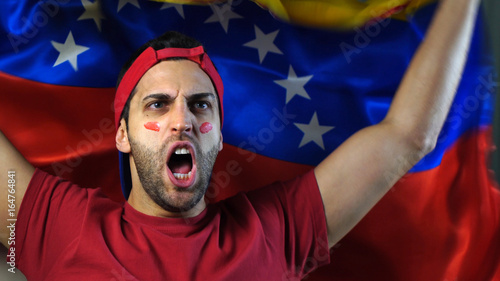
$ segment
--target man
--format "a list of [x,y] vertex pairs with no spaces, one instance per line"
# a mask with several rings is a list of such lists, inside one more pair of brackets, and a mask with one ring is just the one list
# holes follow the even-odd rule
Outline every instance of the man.
[[[115,100],[116,126],[116,145],[121,154],[122,185],[128,200],[122,204],[109,200],[97,189],[83,189],[33,168],[0,133],[1,182],[8,182],[8,170],[16,171],[16,200],[23,200],[16,227],[16,248],[18,266],[30,280],[202,280],[279,280],[300,279],[315,268],[329,262],[328,250],[359,222],[399,178],[385,176],[406,172],[433,148],[446,117],[462,72],[478,7],[480,0],[443,0],[424,41],[410,64],[387,115],[381,123],[361,130],[346,141],[312,171],[286,183],[279,183],[208,206],[203,199],[217,153],[222,149],[223,87],[215,68],[199,43],[178,33],[168,33],[142,47],[122,72]],[[9,248],[9,227],[2,228],[2,243]],[[2,224],[7,222],[8,206],[1,205],[0,213]],[[2,197],[7,199],[8,191],[2,188]]]

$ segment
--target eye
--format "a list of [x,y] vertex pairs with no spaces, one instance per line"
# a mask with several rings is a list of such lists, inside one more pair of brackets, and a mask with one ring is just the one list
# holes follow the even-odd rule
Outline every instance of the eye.
[[194,108],[199,109],[206,109],[210,107],[210,103],[206,101],[198,101],[194,103]]
[[156,101],[158,102],[154,102],[148,105],[148,108],[155,109],[159,109],[164,107],[165,105],[165,103],[164,102]]

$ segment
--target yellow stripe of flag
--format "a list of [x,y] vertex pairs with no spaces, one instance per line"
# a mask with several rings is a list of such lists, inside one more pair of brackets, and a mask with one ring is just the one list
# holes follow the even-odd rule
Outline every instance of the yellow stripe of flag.
[[[323,28],[328,28],[347,29],[361,26],[371,21],[390,16],[399,19],[405,19],[407,15],[412,13],[423,6],[437,0],[328,0],[253,0],[262,7],[267,9],[277,17],[283,20],[302,25]],[[167,2],[181,4],[205,4],[220,3],[220,0],[153,0],[160,2]]]

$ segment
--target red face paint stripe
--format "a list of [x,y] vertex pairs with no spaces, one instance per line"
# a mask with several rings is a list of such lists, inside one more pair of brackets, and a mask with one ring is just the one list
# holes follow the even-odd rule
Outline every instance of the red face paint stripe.
[[200,127],[200,132],[203,134],[205,134],[211,131],[213,127],[211,123],[207,122],[204,122]]
[[157,122],[148,122],[144,124],[144,127],[147,129],[152,130],[158,132],[159,132],[160,128],[160,124]]

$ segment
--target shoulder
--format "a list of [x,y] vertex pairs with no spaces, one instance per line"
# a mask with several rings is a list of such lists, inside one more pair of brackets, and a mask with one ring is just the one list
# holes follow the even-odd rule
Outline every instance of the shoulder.
[[78,216],[84,212],[84,210],[90,211],[91,209],[95,209],[101,212],[106,210],[111,207],[115,208],[124,205],[110,199],[103,193],[101,188],[85,188],[80,186],[60,177],[52,175],[42,170],[37,168],[28,186],[28,189],[21,205],[20,215],[34,216],[33,209],[38,210],[37,215],[42,215],[41,210],[44,210],[46,216],[55,212],[60,214],[64,212]]
[[317,183],[314,175],[314,171],[310,170],[309,172],[286,181],[277,181],[263,187],[258,188],[254,190],[245,192],[241,192],[231,197],[216,203],[220,207],[222,211],[232,216],[246,216],[253,214],[260,217],[267,216],[283,216],[283,210],[286,210],[290,204],[295,204],[295,201],[302,201],[312,197],[316,201],[321,200]]

